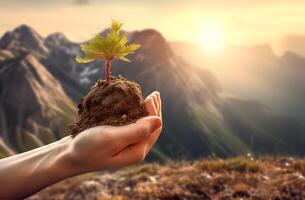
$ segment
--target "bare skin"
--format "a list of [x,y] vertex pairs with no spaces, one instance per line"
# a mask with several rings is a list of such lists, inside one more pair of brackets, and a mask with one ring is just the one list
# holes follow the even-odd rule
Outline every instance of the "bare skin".
[[67,178],[85,173],[112,168],[117,168],[136,164],[142,162],[160,135],[162,128],[161,101],[159,92],[154,92],[145,99],[145,106],[150,116],[139,119],[136,123],[120,127],[104,126],[100,126],[88,129],[80,133],[74,138],[68,136],[58,141],[42,147],[20,154],[6,158],[0,160],[0,199],[12,200],[25,198],[35,193],[44,188]]

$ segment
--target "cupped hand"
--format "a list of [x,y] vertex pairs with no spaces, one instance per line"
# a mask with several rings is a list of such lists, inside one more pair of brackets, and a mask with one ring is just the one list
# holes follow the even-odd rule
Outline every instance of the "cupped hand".
[[154,92],[145,99],[145,106],[149,116],[140,119],[134,123],[128,125],[116,127],[112,126],[99,126],[88,129],[79,134],[71,140],[71,145],[69,145],[69,159],[73,166],[76,166],[81,172],[87,172],[111,168],[116,168],[136,164],[143,161],[150,150],[160,135],[162,128],[161,100],[159,92]]

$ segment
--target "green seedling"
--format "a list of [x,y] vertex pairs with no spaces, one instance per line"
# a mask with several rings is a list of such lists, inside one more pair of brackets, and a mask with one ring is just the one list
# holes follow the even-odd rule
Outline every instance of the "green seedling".
[[110,82],[110,73],[111,63],[113,59],[119,59],[130,63],[130,60],[126,58],[127,55],[135,52],[141,45],[135,43],[127,44],[127,40],[126,35],[120,33],[121,28],[123,24],[121,22],[113,20],[111,26],[111,31],[105,36],[100,34],[96,34],[94,38],[87,43],[80,45],[81,50],[84,54],[84,57],[76,56],[76,61],[79,63],[88,63],[100,59],[104,60],[106,71],[106,80]]

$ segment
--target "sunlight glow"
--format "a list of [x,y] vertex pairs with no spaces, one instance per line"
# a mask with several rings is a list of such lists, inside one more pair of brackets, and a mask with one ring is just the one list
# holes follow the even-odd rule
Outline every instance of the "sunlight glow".
[[198,38],[197,38],[201,47],[206,51],[209,52],[216,52],[224,48],[225,44],[225,39],[223,30],[219,26],[215,25],[208,25],[201,27],[201,28],[198,33]]

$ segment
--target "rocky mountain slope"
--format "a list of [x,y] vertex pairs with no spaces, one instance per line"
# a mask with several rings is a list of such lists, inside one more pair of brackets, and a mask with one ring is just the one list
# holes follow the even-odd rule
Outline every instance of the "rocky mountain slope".
[[0,46],[4,49],[0,50],[2,53],[0,65],[0,135],[4,145],[15,152],[20,152],[28,150],[56,140],[67,134],[66,126],[73,118],[73,114],[75,111],[75,105],[69,97],[65,93],[60,83],[49,72],[42,64],[39,60],[42,57],[47,55],[48,49],[42,46],[42,37],[27,27],[21,26],[14,31],[5,34],[1,40]]
[[190,162],[168,163],[164,165],[154,164],[147,164],[113,173],[108,172],[91,174],[75,177],[54,185],[27,199],[30,200],[42,199],[47,200],[59,200],[63,199],[70,200],[93,200],[97,199],[110,200],[153,200],[157,199],[162,200],[178,200],[182,199],[195,200],[230,199],[254,199],[258,200],[267,199],[304,199],[305,179],[305,163],[304,159],[296,159],[289,157],[264,157],[256,160],[250,156],[246,158],[237,158],[225,160],[215,158]]
[[[257,102],[244,101],[239,99],[230,97],[224,93],[218,82],[210,72],[193,66],[177,56],[163,36],[155,30],[147,29],[147,30],[132,32],[128,34],[130,42],[138,42],[142,45],[138,52],[130,57],[133,63],[125,63],[118,61],[113,61],[112,75],[122,75],[136,81],[142,86],[144,96],[157,89],[162,93],[164,125],[163,134],[147,160],[166,160],[170,158],[189,159],[201,157],[213,153],[224,156],[244,154],[250,151],[257,153],[272,153],[298,155],[304,155],[305,136],[304,125],[295,120],[279,115]],[[6,125],[1,132],[3,140],[9,147],[23,151],[30,146],[34,147],[43,139],[36,135],[41,133],[50,136],[49,141],[62,136],[59,127],[65,126],[73,113],[73,105],[70,101],[70,97],[76,104],[93,83],[104,76],[103,63],[97,62],[86,65],[77,64],[74,60],[75,55],[79,53],[79,44],[71,42],[61,33],[56,33],[44,38],[28,26],[23,25],[4,35],[0,40],[1,54],[0,73],[2,108],[6,110],[0,117],[0,121],[4,121]],[[20,136],[30,135],[33,142],[24,144],[27,148],[19,148],[16,142]],[[31,129],[28,121],[34,121],[42,129]],[[59,116],[63,113],[67,115],[62,121]],[[17,92],[10,94],[4,92],[11,90]],[[60,125],[53,125],[57,118]],[[25,83],[17,85],[23,79]],[[10,115],[12,108],[14,114]],[[18,94],[23,98],[17,98]],[[13,78],[19,76],[18,80]],[[24,100],[28,104],[23,104]]]

